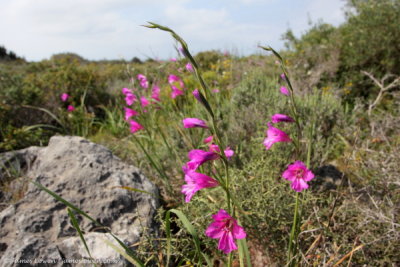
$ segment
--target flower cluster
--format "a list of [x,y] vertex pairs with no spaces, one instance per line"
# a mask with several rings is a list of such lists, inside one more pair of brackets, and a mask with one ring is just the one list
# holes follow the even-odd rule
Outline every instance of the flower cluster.
[[[182,187],[181,191],[185,196],[185,202],[190,202],[195,193],[200,190],[206,188],[211,188],[219,186],[221,181],[197,171],[199,167],[207,162],[220,159],[224,155],[228,160],[234,155],[234,151],[230,147],[226,147],[222,155],[219,146],[213,142],[215,136],[211,135],[204,139],[204,144],[208,145],[208,151],[197,149],[190,150],[188,154],[189,161],[182,167],[185,177],[185,183]],[[205,232],[206,235],[211,238],[219,239],[218,245],[218,249],[227,254],[234,250],[237,250],[236,239],[242,239],[246,237],[245,231],[229,213],[222,209],[217,213],[211,217],[215,220],[208,227]],[[196,118],[186,118],[182,120],[183,128],[197,128],[210,129],[206,121]],[[194,97],[200,102],[203,103],[199,92],[196,88],[193,93]]]
[[[62,102],[67,102],[70,97],[70,95],[66,93],[62,93],[60,97]],[[74,111],[75,109],[76,108],[72,105],[70,103],[67,107],[67,111],[70,112]]]
[[[304,163],[300,161],[296,161],[296,162],[288,166],[282,175],[283,178],[291,182],[291,188],[297,192],[301,192],[303,190],[308,188],[307,182],[314,178],[314,174],[308,169]],[[292,142],[292,139],[283,131],[275,127],[273,127],[271,123],[275,124],[280,122],[287,123],[292,123],[296,121],[293,118],[284,114],[274,114],[271,118],[271,122],[267,123],[268,127],[266,134],[267,136],[264,141],[264,145],[267,150],[271,149],[272,145],[279,142]],[[291,92],[287,88],[283,86],[280,88],[280,92],[285,95],[289,96]],[[282,80],[286,81],[287,79],[286,74],[281,74],[280,76]]]

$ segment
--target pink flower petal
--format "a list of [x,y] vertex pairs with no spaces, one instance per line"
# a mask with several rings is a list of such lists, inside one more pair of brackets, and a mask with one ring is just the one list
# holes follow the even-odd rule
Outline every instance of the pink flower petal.
[[204,151],[199,149],[193,149],[195,150],[191,150],[188,154],[190,161],[186,164],[188,168],[192,170],[196,170],[199,166],[206,162],[206,161],[215,160],[219,158],[219,155],[213,152]]
[[314,174],[309,170],[308,170],[306,166],[303,162],[299,161],[296,161],[296,162],[288,166],[288,168],[283,172],[282,177],[287,180],[291,181],[291,188],[298,192],[300,192],[305,189],[309,187],[307,183],[305,182],[309,181],[314,178]]
[[202,120],[197,118],[186,118],[182,120],[184,128],[193,128],[197,127],[204,128],[208,128],[205,121]]
[[161,101],[160,96],[160,87],[158,85],[154,85],[152,89],[152,93],[151,98],[158,102],[160,102]]
[[142,108],[144,108],[150,104],[150,103],[147,99],[146,97],[142,96],[140,99],[141,104]]
[[172,85],[171,86],[172,89],[171,98],[175,99],[177,96],[185,94],[184,93],[184,92],[176,87]]
[[268,127],[267,134],[267,138],[264,139],[264,142],[263,142],[267,150],[269,150],[272,146],[274,143],[281,142],[290,142],[292,141],[288,135],[283,131],[277,128],[273,127],[268,123],[269,129]]
[[126,93],[125,101],[128,106],[130,106],[135,102],[137,101],[137,97],[132,93],[128,93],[130,92]]
[[272,123],[287,122],[294,122],[294,119],[289,116],[282,114],[274,114],[271,119]]
[[137,122],[133,120],[131,120],[130,122],[129,120],[130,128],[131,133],[134,133],[142,129],[144,129],[144,127],[140,124]]
[[63,93],[63,95],[62,93],[60,97],[62,102],[66,102],[70,96],[66,93]]
[[234,151],[231,149],[229,148],[231,147],[227,147],[224,151],[224,153],[228,160],[234,155]]
[[223,236],[220,239],[218,244],[218,248],[226,254],[229,254],[231,251],[236,250],[237,250],[237,246],[236,245],[233,237],[231,232],[224,232]]
[[190,202],[191,199],[196,192],[204,188],[208,188],[215,187],[219,185],[217,181],[214,179],[204,174],[195,172],[196,171],[191,170],[185,166],[183,166],[183,170],[185,174],[185,178],[186,184],[182,186],[182,191],[180,191],[186,195],[185,200],[185,202]]
[[208,143],[212,142],[213,138],[212,134],[211,136],[209,136],[203,140],[203,143],[207,144]]
[[283,94],[288,96],[290,93],[288,89],[286,87],[282,86],[280,89],[280,92]]
[[125,114],[125,120],[128,121],[130,117],[139,115],[140,114],[136,111],[132,109],[124,107],[126,108],[124,108]]
[[221,209],[218,213],[211,217],[215,220],[208,227],[205,232],[206,235],[211,238],[219,239],[218,245],[218,249],[222,250],[223,252],[227,254],[234,250],[237,250],[237,246],[234,239],[242,239],[246,237],[246,234],[243,228],[237,224],[236,220],[229,215],[225,210]]
[[123,88],[122,91],[123,94],[125,95],[129,94],[127,93],[134,94],[131,92],[133,91],[127,88]]
[[137,78],[139,81],[140,86],[143,88],[148,88],[149,84],[145,75],[141,74],[139,74],[138,73]]
[[194,72],[194,71],[193,67],[191,63],[187,63],[185,66],[186,70],[190,72]]

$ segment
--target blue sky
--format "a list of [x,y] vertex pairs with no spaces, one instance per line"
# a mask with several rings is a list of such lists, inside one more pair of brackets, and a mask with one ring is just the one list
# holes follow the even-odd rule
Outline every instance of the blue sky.
[[163,59],[175,56],[174,43],[171,37],[166,33],[141,27],[147,20],[168,26],[173,29],[188,42],[190,50],[194,52],[215,49],[223,51],[227,50],[240,55],[246,55],[258,52],[257,44],[270,45],[277,49],[283,48],[282,34],[290,27],[297,36],[309,28],[309,20],[315,22],[321,19],[336,26],[345,21],[343,9],[345,5],[345,0],[201,0],[146,0],[0,0],[0,44],[29,60],[39,60],[48,58],[53,54],[63,52],[74,52],[88,59],[131,59],[135,56],[144,59],[148,57]]

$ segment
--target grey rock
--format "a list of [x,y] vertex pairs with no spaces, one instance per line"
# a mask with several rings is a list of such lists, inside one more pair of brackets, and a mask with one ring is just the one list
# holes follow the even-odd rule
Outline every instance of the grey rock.
[[[159,205],[157,197],[159,191],[149,180],[142,175],[138,169],[123,162],[106,148],[79,137],[66,137],[56,136],[51,138],[48,146],[43,148],[30,148],[12,153],[11,152],[0,154],[0,162],[6,165],[23,163],[24,175],[48,188],[90,215],[128,245],[138,242],[145,231],[156,234],[158,230],[153,218]],[[81,261],[89,258],[81,241],[70,222],[65,205],[37,187],[30,183],[23,198],[0,212],[0,266],[54,266],[86,266],[90,264]],[[122,257],[106,244],[105,240],[115,243],[105,229],[96,225],[80,215],[76,214],[80,227],[84,233],[93,258],[99,257],[104,261],[109,260],[104,266],[122,266],[127,264]],[[122,186],[131,187],[146,191],[151,194],[134,192],[118,188]]]

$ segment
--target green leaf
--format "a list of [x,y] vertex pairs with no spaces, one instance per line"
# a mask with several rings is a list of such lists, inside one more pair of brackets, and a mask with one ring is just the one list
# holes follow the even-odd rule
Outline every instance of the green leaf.
[[32,109],[36,109],[42,111],[46,113],[55,120],[58,124],[62,126],[65,132],[65,128],[63,124],[59,118],[54,114],[50,111],[44,108],[37,107],[28,105],[22,105],[22,107],[30,108]]
[[104,242],[110,247],[122,256],[127,260],[133,264],[137,266],[143,266],[145,265],[137,261],[137,259],[133,258],[127,253],[126,254],[126,249],[125,251],[118,247],[114,244],[108,240],[104,239],[101,240]]
[[151,195],[155,197],[158,197],[154,195],[154,194],[144,190],[137,189],[132,187],[124,186],[116,186],[111,188],[117,188],[124,189],[135,192],[143,193]]
[[244,266],[244,260],[245,258],[246,262],[247,267],[251,267],[252,266],[251,262],[250,255],[247,244],[245,237],[244,239],[239,239],[238,241],[239,253],[240,265],[241,267]]
[[[171,209],[167,211],[165,219],[166,223],[167,246],[167,265],[168,267],[170,257],[171,243],[170,218],[170,214],[171,212],[175,214],[182,223],[186,230],[192,235],[196,250],[197,254],[202,256],[202,258],[206,261],[208,266],[212,267],[212,264],[209,258],[205,253],[201,252],[200,245],[200,240],[195,229],[191,223],[189,221],[184,213],[178,210],[174,209]],[[199,256],[199,266],[201,266],[201,259]]]
[[[82,241],[89,256],[93,261],[94,262],[93,258],[88,247],[83,235],[83,234],[80,228],[77,220],[74,214],[70,208],[67,209],[72,225],[77,231],[81,240]],[[94,263],[92,264],[95,266],[98,266]]]
[[283,62],[283,60],[279,53],[272,48],[273,47],[267,46],[269,47],[259,46],[261,48],[267,51],[271,51],[276,57],[278,57],[281,62]]

